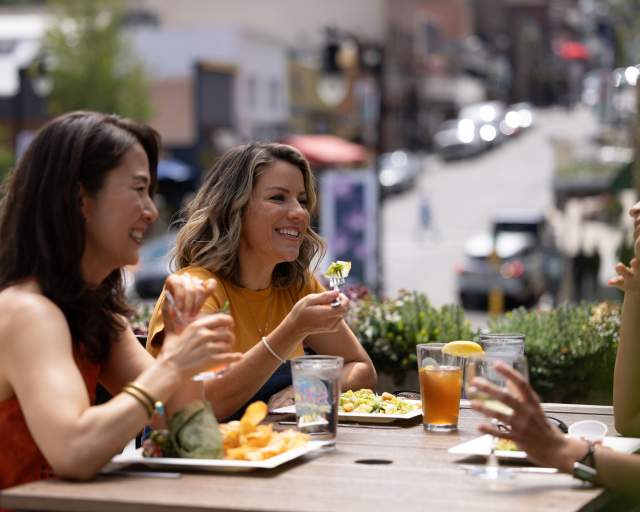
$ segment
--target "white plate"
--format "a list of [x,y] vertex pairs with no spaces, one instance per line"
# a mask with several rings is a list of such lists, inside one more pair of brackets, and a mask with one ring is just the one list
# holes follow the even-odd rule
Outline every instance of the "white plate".
[[[490,450],[491,436],[485,435],[454,446],[448,450],[449,453],[460,455],[478,455],[485,456],[489,455]],[[603,445],[611,448],[616,451],[626,453],[632,453],[640,449],[640,438],[610,437],[604,437]],[[495,454],[499,459],[510,460],[526,460],[528,455],[523,451],[508,451],[496,450]]]
[[[338,419],[342,421],[350,421],[368,423],[388,423],[404,419],[411,419],[422,415],[422,407],[418,408],[403,414],[388,414],[374,413],[352,412],[338,412]],[[278,414],[295,414],[295,405],[291,405],[273,410],[271,413]],[[417,404],[421,406],[421,401],[419,400],[404,399],[405,402],[412,404]]]
[[114,471],[133,464],[142,464],[150,468],[172,470],[217,471],[230,471],[235,472],[259,469],[271,469],[315,451],[319,450],[329,442],[325,441],[310,441],[303,447],[282,453],[262,461],[251,461],[212,459],[162,458],[164,457],[152,458],[142,456],[142,450],[138,449],[133,452],[125,453],[114,456],[108,466],[104,468],[103,472]]

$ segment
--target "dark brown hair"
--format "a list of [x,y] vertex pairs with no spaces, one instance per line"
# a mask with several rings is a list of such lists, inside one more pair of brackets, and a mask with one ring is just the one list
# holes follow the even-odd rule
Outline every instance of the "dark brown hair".
[[85,246],[85,222],[81,211],[80,186],[92,196],[101,189],[108,173],[118,166],[124,154],[136,143],[140,144],[148,157],[152,191],[155,187],[159,148],[159,136],[152,128],[121,117],[92,112],[72,112],[53,119],[41,129],[26,151],[6,185],[6,194],[0,205],[0,290],[28,278],[36,279],[44,295],[55,303],[65,315],[75,347],[83,349],[92,362],[102,362],[107,358],[112,343],[125,328],[122,316],[131,313],[125,302],[122,270],[113,271],[97,288],[90,288],[81,276],[81,261]]

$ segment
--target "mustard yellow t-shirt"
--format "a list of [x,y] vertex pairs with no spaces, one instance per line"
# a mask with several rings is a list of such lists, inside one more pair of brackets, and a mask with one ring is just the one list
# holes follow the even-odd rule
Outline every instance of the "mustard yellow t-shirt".
[[[294,285],[285,288],[273,287],[257,291],[239,287],[209,271],[201,267],[191,266],[178,270],[176,274],[185,274],[203,280],[214,278],[217,282],[217,287],[201,308],[201,313],[215,313],[228,301],[230,306],[229,313],[234,319],[236,340],[232,351],[245,353],[280,324],[299,299],[311,293],[318,293],[326,290],[311,273],[304,287],[299,292]],[[150,321],[146,348],[155,357],[160,351],[161,345],[160,336],[154,343],[154,338],[165,329],[162,313],[165,298],[164,289],[155,305]],[[303,349],[300,344],[289,357],[303,356]]]

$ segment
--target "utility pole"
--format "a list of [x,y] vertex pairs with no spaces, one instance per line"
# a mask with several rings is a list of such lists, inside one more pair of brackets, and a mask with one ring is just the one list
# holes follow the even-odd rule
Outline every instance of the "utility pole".
[[505,304],[504,293],[500,282],[501,278],[500,270],[501,266],[501,259],[498,254],[496,245],[497,237],[494,237],[494,242],[492,251],[488,258],[490,264],[494,271],[492,274],[493,278],[492,286],[488,295],[488,313],[492,316],[496,316],[502,314],[505,308]]

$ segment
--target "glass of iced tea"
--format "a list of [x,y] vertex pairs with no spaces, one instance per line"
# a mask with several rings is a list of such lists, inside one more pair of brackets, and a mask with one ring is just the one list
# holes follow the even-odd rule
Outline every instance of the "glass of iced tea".
[[463,368],[464,358],[442,352],[445,343],[417,344],[417,354],[421,396],[423,411],[423,425],[425,430],[432,432],[449,432],[457,430],[463,375]]

